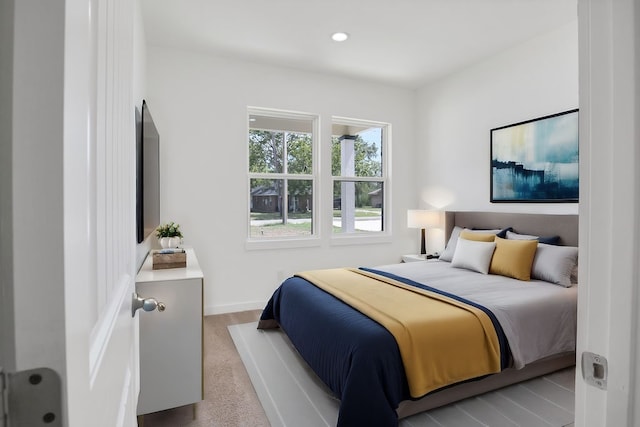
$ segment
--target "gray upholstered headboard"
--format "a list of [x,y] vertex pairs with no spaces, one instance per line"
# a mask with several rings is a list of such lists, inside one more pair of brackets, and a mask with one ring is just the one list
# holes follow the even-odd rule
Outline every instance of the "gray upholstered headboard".
[[445,216],[445,237],[447,242],[455,224],[461,227],[493,229],[512,227],[515,233],[543,236],[560,236],[560,244],[567,246],[578,246],[578,215],[566,214],[541,214],[517,213],[463,211],[446,211]]

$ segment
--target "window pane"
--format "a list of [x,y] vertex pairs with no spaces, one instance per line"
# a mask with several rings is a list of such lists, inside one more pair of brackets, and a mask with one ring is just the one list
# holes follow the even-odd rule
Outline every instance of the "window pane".
[[[284,180],[250,179],[251,191],[250,219],[251,227],[250,237],[284,237],[307,236],[312,234],[312,203],[313,197],[311,180]],[[287,207],[284,211],[283,206]]]
[[284,184],[284,180],[256,179],[250,179],[251,191],[251,219],[271,219],[282,218],[281,213],[282,197]]
[[251,129],[249,133],[249,171],[256,173],[283,173],[283,133],[277,132]]
[[312,206],[312,180],[296,180],[292,179],[287,181],[288,185],[288,210],[291,218],[295,216],[296,219],[304,219],[309,221],[310,223]]
[[287,149],[287,173],[292,174],[312,174],[312,135],[305,133],[286,133]]
[[[249,114],[249,173],[275,173],[312,174],[312,139],[313,119],[308,117],[280,117],[256,114]],[[287,171],[284,167],[285,156],[287,160]],[[287,151],[285,155],[284,146],[285,140]]]
[[384,204],[383,195],[383,182],[345,181],[334,181],[334,185],[333,192],[334,196],[333,205],[333,227],[334,233],[355,233],[378,232],[383,231],[383,208]]
[[269,110],[258,108],[248,108],[249,139],[249,160],[250,204],[249,214],[250,228],[249,235],[250,239],[277,239],[283,237],[311,237],[314,233],[312,208],[315,171],[314,152],[317,141],[314,133],[317,128],[317,116],[303,113]]
[[334,136],[332,138],[332,176],[361,177],[382,177],[382,146],[383,128],[378,126],[370,127],[362,127],[338,125],[334,124],[333,129]]

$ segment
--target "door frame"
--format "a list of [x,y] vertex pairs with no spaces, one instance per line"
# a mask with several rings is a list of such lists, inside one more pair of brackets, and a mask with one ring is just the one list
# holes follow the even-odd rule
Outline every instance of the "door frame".
[[[636,367],[640,330],[638,326],[640,246],[638,242],[640,234],[640,153],[638,125],[640,121],[638,106],[640,102],[639,81],[639,8],[634,0],[578,0],[579,30],[580,166],[580,249],[576,386],[576,426],[628,426],[640,424],[640,414],[633,409],[638,407],[638,390],[639,373]],[[607,389],[603,390],[586,384],[582,377],[581,354],[586,351],[596,353],[608,359]]]

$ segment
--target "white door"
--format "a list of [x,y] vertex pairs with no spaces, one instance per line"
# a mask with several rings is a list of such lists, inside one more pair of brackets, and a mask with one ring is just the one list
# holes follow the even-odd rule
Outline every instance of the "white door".
[[67,375],[69,419],[71,427],[78,425],[135,426],[138,385],[138,358],[136,328],[131,311],[131,297],[135,287],[135,104],[132,93],[133,57],[133,4],[128,0],[67,0],[65,35],[65,145],[64,150],[65,292],[67,343]]
[[131,316],[131,298],[135,285],[135,129],[132,93],[133,5],[127,0],[7,0],[1,6],[3,32],[14,40],[0,42],[0,62],[9,73],[0,79],[0,90],[10,98],[0,97],[0,111],[10,113],[1,132],[3,143],[0,169],[9,183],[2,184],[0,219],[2,234],[10,243],[3,243],[0,278],[2,282],[2,348],[0,361],[8,372],[48,366],[61,376],[63,409],[56,417],[66,426],[135,426],[138,379],[137,320]]

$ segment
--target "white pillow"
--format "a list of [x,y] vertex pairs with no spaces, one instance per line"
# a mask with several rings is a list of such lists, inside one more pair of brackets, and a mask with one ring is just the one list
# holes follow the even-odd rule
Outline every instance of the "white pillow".
[[538,240],[539,236],[521,234],[513,232],[507,230],[506,234],[506,238],[512,240]]
[[441,254],[438,260],[451,262],[456,249],[456,245],[459,235],[462,230],[462,228],[458,226],[454,226],[448,242],[445,248]]
[[448,242],[444,250],[440,255],[439,260],[451,262],[456,249],[457,242],[460,234],[463,230],[471,232],[485,233],[489,233],[496,234],[500,232],[500,229],[492,230],[476,230],[465,228],[458,226],[454,226]]
[[513,232],[507,230],[506,234],[506,238],[512,240],[538,240],[540,243],[558,245],[559,243],[560,237],[556,235],[554,236],[547,236],[547,237],[531,235],[521,234]]
[[462,238],[458,238],[454,255],[450,265],[453,267],[462,268],[482,273],[483,274],[488,274],[491,261],[496,244],[495,242],[484,242],[468,240]]
[[559,246],[539,243],[533,262],[531,276],[532,278],[546,281],[566,287],[572,286],[571,276],[575,266],[577,265],[578,253],[578,248],[570,246]]

